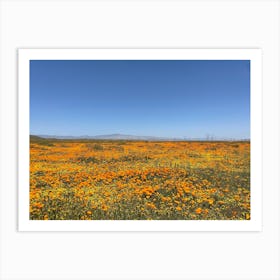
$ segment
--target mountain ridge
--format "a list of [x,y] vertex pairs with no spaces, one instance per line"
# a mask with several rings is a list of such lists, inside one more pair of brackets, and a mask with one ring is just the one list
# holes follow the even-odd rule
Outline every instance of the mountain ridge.
[[178,139],[182,139],[180,138],[158,137],[154,136],[141,136],[125,134],[116,134],[118,133],[114,134],[96,135],[92,136],[88,135],[74,136],[69,136],[49,135],[33,135],[35,136],[47,139],[91,139],[110,140],[165,140]]
[[102,140],[133,140],[154,141],[249,141],[251,140],[246,138],[242,139],[224,138],[216,138],[214,137],[210,139],[208,138],[198,138],[181,137],[183,138],[177,137],[169,137],[147,136],[141,136],[125,134],[120,134],[117,133],[113,134],[98,135],[92,136],[87,135],[75,136],[69,136],[49,135],[45,135],[41,134],[37,135],[29,135],[33,137],[38,137],[44,139],[56,139],[75,140],[75,139],[79,140],[83,139]]

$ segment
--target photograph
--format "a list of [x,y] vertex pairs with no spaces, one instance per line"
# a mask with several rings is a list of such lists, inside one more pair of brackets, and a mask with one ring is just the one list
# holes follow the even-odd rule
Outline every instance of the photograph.
[[3,66],[0,71],[0,127],[1,131],[0,220],[0,280],[206,280],[280,280],[279,259],[280,214],[279,209],[280,153],[280,63],[280,0],[169,1],[92,1],[66,0],[14,1],[0,0],[0,48],[0,60]]
[[167,59],[109,59],[105,60],[31,59],[29,63],[30,119],[29,220],[250,220],[251,210],[250,155],[250,60],[222,59],[218,60],[212,59]]

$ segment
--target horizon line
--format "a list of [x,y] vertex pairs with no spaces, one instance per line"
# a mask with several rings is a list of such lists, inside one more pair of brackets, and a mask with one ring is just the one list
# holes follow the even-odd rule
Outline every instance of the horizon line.
[[[142,135],[122,134],[118,133],[91,135],[65,135],[43,134],[36,134],[30,133],[30,136],[35,136],[43,138],[66,139],[96,139],[103,140],[101,139],[110,140],[123,140],[121,139],[128,140],[149,140],[153,139],[158,140],[193,140],[214,141],[220,141],[218,140],[225,141],[251,141],[250,137],[217,137],[213,135],[211,135],[204,137],[191,137],[183,136],[179,137],[173,136],[166,136]],[[109,139],[105,137],[120,137],[119,139],[113,138]],[[142,139],[129,139],[125,138],[126,137],[131,138],[133,137]],[[148,139],[143,139],[143,138],[146,138]]]

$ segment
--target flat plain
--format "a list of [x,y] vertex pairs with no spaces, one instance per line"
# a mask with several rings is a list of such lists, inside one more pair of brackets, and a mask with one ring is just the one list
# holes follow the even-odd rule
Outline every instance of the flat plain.
[[46,139],[31,136],[30,141],[30,219],[35,220],[246,220],[250,219],[250,142],[242,141],[238,142],[222,141],[148,141],[108,140],[68,140]]

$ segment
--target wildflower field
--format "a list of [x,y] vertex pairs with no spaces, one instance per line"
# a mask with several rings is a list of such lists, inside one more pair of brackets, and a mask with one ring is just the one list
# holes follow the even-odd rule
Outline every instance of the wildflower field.
[[188,141],[174,142],[98,140],[54,140],[30,137],[30,219],[35,220],[179,220],[241,220],[250,219],[250,142],[196,142]]

